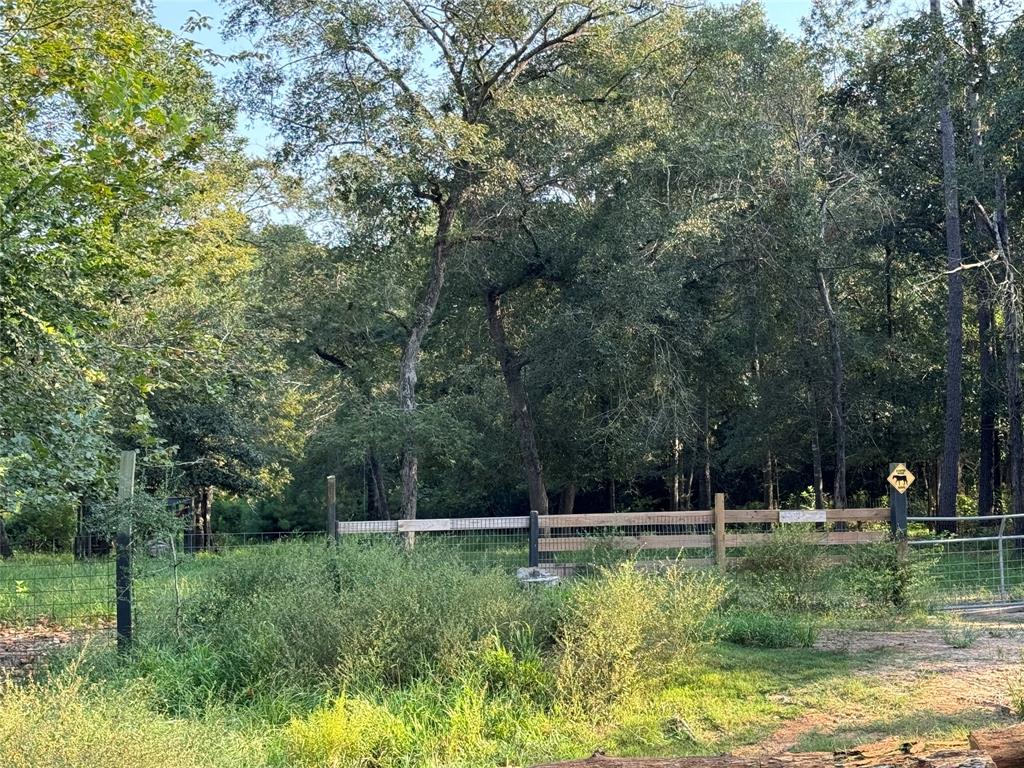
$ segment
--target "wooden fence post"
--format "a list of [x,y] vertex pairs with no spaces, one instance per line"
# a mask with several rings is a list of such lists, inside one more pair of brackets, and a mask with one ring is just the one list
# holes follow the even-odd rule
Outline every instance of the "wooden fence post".
[[[117,548],[115,574],[117,649],[122,653],[129,651],[132,641],[132,585],[131,562],[131,523],[130,517],[120,526],[116,538]],[[121,452],[118,482],[118,505],[125,505],[133,499],[134,487],[136,451]]]
[[539,514],[537,510],[530,510],[529,543],[528,566],[532,567],[539,567]]
[[726,554],[725,537],[726,533],[725,518],[725,493],[716,493],[714,497],[714,508],[713,512],[714,524],[714,539],[715,563],[719,570],[724,571],[726,567]]
[[327,516],[326,525],[328,540],[330,542],[337,543],[339,534],[338,531],[336,509],[336,478],[334,474],[326,477],[327,483]]

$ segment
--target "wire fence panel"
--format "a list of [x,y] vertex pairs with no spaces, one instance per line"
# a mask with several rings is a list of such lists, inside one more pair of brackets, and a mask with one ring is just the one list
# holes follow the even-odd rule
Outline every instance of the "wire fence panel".
[[49,554],[16,552],[12,558],[0,562],[0,626],[23,626],[47,622],[71,627],[106,626],[113,620],[115,599],[114,584],[114,560],[111,556],[77,559],[70,553]]
[[950,606],[968,607],[1024,602],[1024,534],[1020,533],[1024,521],[1020,515],[991,515],[978,517],[908,517],[908,543],[913,550],[929,558],[932,563],[931,572],[937,602]]

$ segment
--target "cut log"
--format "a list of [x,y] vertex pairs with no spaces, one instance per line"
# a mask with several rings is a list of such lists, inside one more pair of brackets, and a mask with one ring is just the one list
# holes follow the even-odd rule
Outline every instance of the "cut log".
[[890,748],[864,748],[833,752],[788,753],[767,757],[738,757],[732,756],[669,758],[616,758],[597,755],[587,759],[542,765],[534,768],[997,768],[992,759],[984,751],[955,749],[920,752],[914,750],[913,745],[893,743]]
[[990,757],[996,768],[1024,768],[1024,723],[1006,728],[990,729],[970,733],[969,739],[971,748],[985,753]]

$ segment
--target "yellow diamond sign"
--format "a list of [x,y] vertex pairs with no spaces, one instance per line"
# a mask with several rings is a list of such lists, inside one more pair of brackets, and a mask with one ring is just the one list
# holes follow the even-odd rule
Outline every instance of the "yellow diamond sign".
[[905,493],[915,479],[915,476],[903,463],[898,463],[889,475],[887,479],[888,481],[898,493]]

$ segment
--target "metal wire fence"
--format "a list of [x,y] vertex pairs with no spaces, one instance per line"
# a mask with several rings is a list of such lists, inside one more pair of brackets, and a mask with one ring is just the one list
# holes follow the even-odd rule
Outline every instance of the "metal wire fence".
[[0,626],[16,626],[44,622],[70,626],[108,626],[114,615],[114,559],[109,556],[77,558],[71,553],[36,553],[15,551],[14,556],[0,562]]
[[[576,575],[629,559],[645,568],[674,562],[697,568],[721,566],[743,570],[755,554],[765,557],[764,546],[780,542],[780,532],[802,530],[811,544],[840,569],[866,545],[889,538],[888,509],[830,510],[821,521],[797,515],[800,526],[787,526],[780,510],[727,510],[717,507],[708,511],[552,515],[511,517],[402,521],[353,521],[337,523],[338,536],[357,546],[388,541],[398,550],[427,549],[477,568],[509,571],[533,564],[562,577]],[[967,606],[1024,600],[1024,520],[1010,515],[953,519],[909,517],[908,546],[912,556],[927,563],[934,604]],[[70,627],[112,628],[115,611],[115,563],[112,555],[77,557],[71,553],[15,553],[15,558],[0,562],[0,627],[48,622]],[[183,593],[201,581],[215,567],[229,567],[236,557],[257,557],[269,547],[298,540],[328,544],[327,533],[239,533],[204,535],[199,539],[187,532],[137,543],[132,570],[135,615],[138,623],[154,622],[161,612],[179,612]],[[173,619],[169,614],[158,618],[163,626]]]

